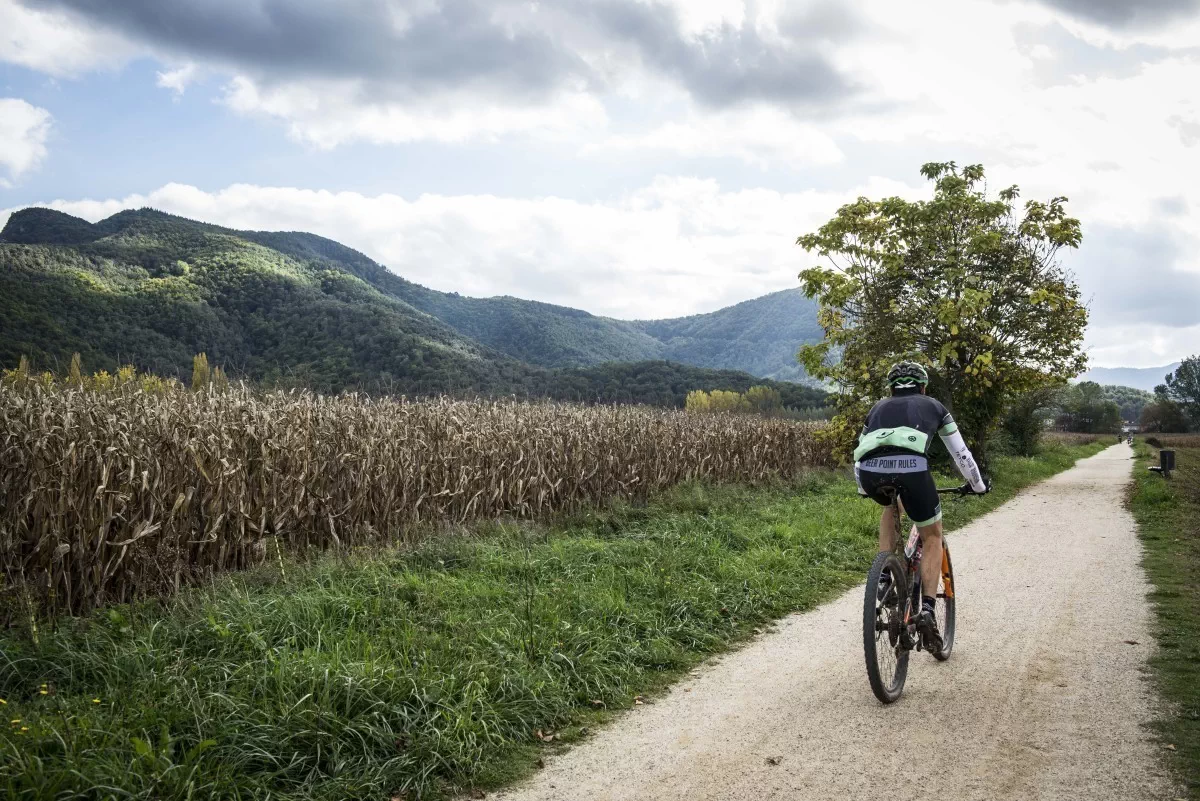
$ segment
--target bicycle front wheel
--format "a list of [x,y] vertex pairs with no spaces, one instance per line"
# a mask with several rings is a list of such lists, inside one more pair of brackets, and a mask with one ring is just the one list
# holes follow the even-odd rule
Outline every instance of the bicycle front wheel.
[[893,552],[879,552],[868,574],[864,600],[863,631],[865,658],[868,677],[873,693],[883,703],[892,703],[900,697],[906,678],[910,650],[902,646],[902,632],[905,626],[904,617],[908,588],[905,569],[899,558]]
[[950,656],[954,645],[955,629],[955,588],[952,564],[949,548],[943,539],[943,555],[941,577],[936,598],[935,615],[942,640],[942,648],[932,654],[940,661],[946,661]]

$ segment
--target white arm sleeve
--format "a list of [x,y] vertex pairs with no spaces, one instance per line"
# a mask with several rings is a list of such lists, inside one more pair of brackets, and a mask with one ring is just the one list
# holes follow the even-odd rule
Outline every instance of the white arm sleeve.
[[858,494],[863,497],[867,496],[862,486],[859,465],[857,460],[854,465],[854,473]]
[[956,426],[952,426],[955,429],[948,433],[939,433],[942,441],[947,448],[953,460],[958,471],[971,486],[974,491],[981,493],[985,491],[986,487],[979,469],[971,453]]

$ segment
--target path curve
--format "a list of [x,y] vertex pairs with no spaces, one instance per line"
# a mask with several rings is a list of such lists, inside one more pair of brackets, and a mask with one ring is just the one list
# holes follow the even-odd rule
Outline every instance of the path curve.
[[1178,795],[1143,724],[1154,716],[1154,703],[1145,675],[1151,615],[1134,522],[1121,503],[1131,475],[1131,448],[1117,445],[1028,490],[950,537],[959,587],[958,636],[952,660],[940,664],[924,653],[913,654],[904,698],[887,708],[875,701],[866,682],[861,641],[861,586],[819,609],[785,618],[775,631],[712,663],[653,704],[637,708],[571,751],[554,758],[526,784],[499,796],[508,801],[690,801],[744,799],[946,798],[955,800],[1076,799],[1138,801]]

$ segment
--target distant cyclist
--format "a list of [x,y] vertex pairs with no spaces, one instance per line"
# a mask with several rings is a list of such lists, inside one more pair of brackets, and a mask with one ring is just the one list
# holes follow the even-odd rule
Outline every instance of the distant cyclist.
[[[894,532],[898,527],[889,498],[881,491],[888,486],[896,489],[902,509],[917,526],[922,542],[921,577],[922,593],[937,593],[942,564],[942,517],[941,506],[927,456],[935,433],[939,436],[951,455],[957,469],[975,493],[984,494],[990,490],[951,415],[942,403],[925,394],[929,375],[921,365],[907,361],[892,365],[887,376],[892,395],[877,402],[869,413],[854,454],[856,479],[860,494],[885,506],[879,529],[880,551],[890,551],[895,547]],[[923,595],[918,627],[927,642],[936,642],[935,595]]]

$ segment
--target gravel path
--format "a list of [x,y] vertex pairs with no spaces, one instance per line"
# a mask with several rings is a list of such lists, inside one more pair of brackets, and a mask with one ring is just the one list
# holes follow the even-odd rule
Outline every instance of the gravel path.
[[1171,799],[1178,794],[1142,724],[1152,718],[1154,702],[1142,674],[1150,650],[1148,585],[1140,569],[1134,522],[1121,503],[1131,472],[1131,449],[1122,443],[1035,487],[950,537],[958,581],[958,638],[952,659],[940,664],[924,653],[913,653],[904,698],[885,708],[871,694],[864,670],[861,631],[862,587],[817,610],[782,620],[777,630],[710,664],[654,703],[637,708],[574,749],[555,758],[526,784],[500,796],[509,801],[767,799],[1027,799]]

